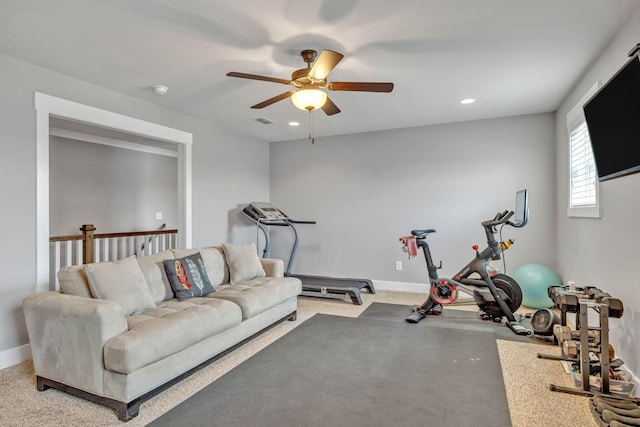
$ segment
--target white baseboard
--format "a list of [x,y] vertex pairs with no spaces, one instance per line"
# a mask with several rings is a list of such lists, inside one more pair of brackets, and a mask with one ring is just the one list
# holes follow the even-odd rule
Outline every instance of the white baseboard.
[[374,285],[375,289],[387,290],[407,292],[420,293],[425,294],[429,292],[429,287],[424,283],[395,282],[389,281],[373,280]]
[[0,370],[20,363],[24,361],[32,358],[30,344],[27,344],[22,346],[6,350],[0,352]]

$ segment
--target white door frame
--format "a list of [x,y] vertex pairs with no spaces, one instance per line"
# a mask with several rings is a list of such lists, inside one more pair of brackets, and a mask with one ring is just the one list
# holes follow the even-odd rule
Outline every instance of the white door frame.
[[41,93],[35,91],[36,127],[36,169],[37,173],[36,240],[36,278],[37,290],[51,290],[49,282],[49,134],[49,117],[51,116],[85,123],[172,143],[177,145],[178,161],[177,167],[178,177],[178,247],[189,248],[192,243],[192,148],[193,134],[153,123]]

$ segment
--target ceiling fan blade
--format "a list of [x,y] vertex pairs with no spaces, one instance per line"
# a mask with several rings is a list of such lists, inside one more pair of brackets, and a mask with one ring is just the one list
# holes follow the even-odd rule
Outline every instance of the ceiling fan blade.
[[288,84],[291,82],[288,80],[258,75],[250,74],[235,72],[230,72],[225,75],[230,77],[243,78],[248,79],[265,81],[284,84]]
[[295,91],[288,91],[252,106],[251,108],[256,109],[260,109],[268,106],[272,104],[290,97]]
[[325,104],[321,107],[325,114],[329,116],[342,112],[341,111],[331,100],[331,99],[327,97]]
[[341,61],[344,56],[343,54],[330,50],[323,50],[315,62],[309,73],[309,77],[313,79],[320,80],[324,80],[337,64]]
[[339,91],[353,91],[376,92],[383,92],[387,93],[392,91],[394,87],[393,83],[360,82],[359,82],[332,82],[327,84],[327,88],[330,90]]

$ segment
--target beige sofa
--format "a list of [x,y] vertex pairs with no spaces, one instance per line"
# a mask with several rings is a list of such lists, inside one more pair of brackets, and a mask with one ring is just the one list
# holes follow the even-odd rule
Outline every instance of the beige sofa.
[[[24,299],[23,306],[37,380],[37,388],[41,391],[51,387],[115,408],[120,421],[128,421],[138,414],[140,403],[201,368],[266,329],[284,320],[296,320],[297,298],[301,291],[300,279],[283,277],[284,268],[282,260],[258,259],[257,255],[247,255],[247,250],[255,250],[255,244],[245,246],[235,245],[188,250],[168,250],[157,254],[114,262],[67,267],[58,272],[60,292],[37,292]],[[203,297],[194,297],[178,302],[164,268],[164,261],[182,258],[200,252],[206,273],[215,291]],[[238,248],[243,249],[231,259],[230,254]],[[94,270],[105,272],[101,277]],[[95,283],[99,279],[108,283]]]

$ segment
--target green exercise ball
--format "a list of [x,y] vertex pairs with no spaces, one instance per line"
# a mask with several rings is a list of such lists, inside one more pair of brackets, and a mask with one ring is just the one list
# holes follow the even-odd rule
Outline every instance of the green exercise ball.
[[562,285],[560,277],[550,268],[544,265],[538,264],[527,264],[519,267],[510,276],[517,281],[522,291],[522,305],[531,308],[539,309],[544,308],[550,308],[555,305],[548,295],[548,287],[552,285]]

